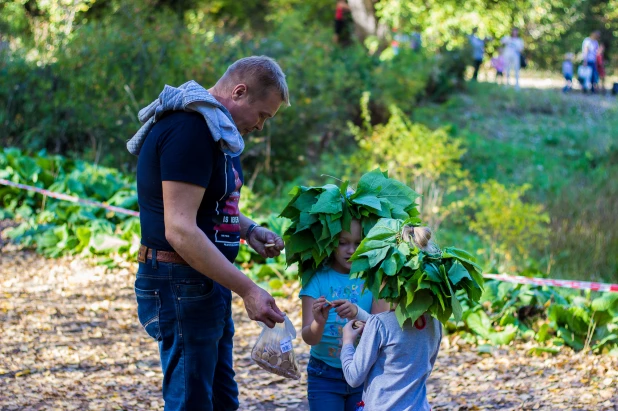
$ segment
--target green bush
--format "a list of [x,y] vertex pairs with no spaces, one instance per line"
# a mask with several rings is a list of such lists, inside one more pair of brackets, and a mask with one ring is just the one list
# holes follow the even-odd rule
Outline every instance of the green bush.
[[160,12],[142,13],[140,3],[121,2],[116,11],[97,20],[77,22],[70,35],[62,39],[62,46],[43,53],[42,46],[14,48],[0,61],[0,120],[5,127],[0,128],[0,140],[4,147],[15,146],[30,150],[46,149],[52,153],[73,154],[96,163],[117,167],[127,172],[135,168],[135,159],[126,152],[125,143],[140,126],[136,119],[137,111],[156,98],[165,84],[178,85],[192,79],[207,87],[213,84],[232,62],[244,56],[264,54],[275,57],[286,73],[292,96],[292,105],[270,121],[264,131],[248,140],[244,160],[247,171],[256,173],[254,180],[256,191],[263,191],[292,180],[306,167],[317,161],[324,152],[355,145],[348,132],[347,122],[359,120],[358,101],[365,90],[374,94],[373,110],[377,121],[387,120],[389,104],[395,103],[409,112],[419,99],[441,93],[434,84],[452,91],[455,84],[439,76],[449,75],[443,58],[420,54],[403,54],[383,63],[357,43],[342,49],[333,44],[331,29],[307,21],[300,10],[274,20],[266,37],[249,32],[231,33],[196,15],[185,24],[175,16]]

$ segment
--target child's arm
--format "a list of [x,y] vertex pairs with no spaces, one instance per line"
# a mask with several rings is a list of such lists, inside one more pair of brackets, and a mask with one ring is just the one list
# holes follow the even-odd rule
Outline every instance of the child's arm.
[[[342,368],[346,381],[350,386],[355,387],[362,385],[378,357],[382,338],[381,337],[379,320],[374,317],[369,320],[365,326],[355,330],[352,327],[353,322],[349,322],[343,329],[343,345],[340,357],[342,364]],[[363,335],[357,348],[355,349],[353,344],[356,338],[362,331]]]
[[323,296],[317,299],[307,296],[302,296],[302,310],[303,326],[301,334],[304,341],[309,345],[317,345],[321,340],[329,311],[332,306],[326,303],[326,300]]
[[384,300],[374,300],[372,301],[371,312],[369,313],[362,309],[360,306],[356,305],[357,309],[357,313],[355,319],[363,321],[367,321],[372,314],[377,314],[388,311],[390,308],[389,303]]

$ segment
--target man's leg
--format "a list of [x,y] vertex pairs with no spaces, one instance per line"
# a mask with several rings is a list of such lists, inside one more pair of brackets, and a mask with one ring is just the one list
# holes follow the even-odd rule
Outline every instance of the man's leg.
[[219,286],[211,280],[189,267],[173,267],[170,271],[170,295],[162,295],[161,326],[163,338],[159,345],[164,378],[163,385],[163,395],[165,403],[165,411],[212,411],[213,383],[218,356],[219,342],[223,335],[226,309]]
[[235,375],[233,368],[233,347],[234,325],[231,313],[231,292],[225,289],[224,296],[229,302],[226,303],[228,311],[224,329],[223,335],[219,341],[218,350],[219,353],[218,360],[215,370],[213,389],[213,407],[215,411],[231,411],[239,409],[238,394],[238,386],[234,379]]
[[514,61],[515,81],[515,88],[518,89],[519,89],[519,78],[520,66],[520,62],[519,55]]
[[474,60],[474,67],[473,80],[477,80],[480,67],[482,63],[482,60]]
[[588,66],[591,67],[592,71],[591,80],[591,92],[594,93],[597,91],[598,83],[598,71],[596,65],[596,61],[592,60],[588,61]]

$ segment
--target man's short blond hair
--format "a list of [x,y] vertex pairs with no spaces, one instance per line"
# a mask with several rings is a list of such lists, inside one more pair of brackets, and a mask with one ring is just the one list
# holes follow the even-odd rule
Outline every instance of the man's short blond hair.
[[290,104],[288,86],[283,72],[281,68],[275,60],[267,56],[252,56],[238,60],[230,65],[222,77],[219,81],[226,85],[245,83],[249,86],[249,94],[252,94],[251,90],[256,91],[252,98],[255,99],[265,96],[268,92],[275,91],[280,93],[281,99],[288,107]]

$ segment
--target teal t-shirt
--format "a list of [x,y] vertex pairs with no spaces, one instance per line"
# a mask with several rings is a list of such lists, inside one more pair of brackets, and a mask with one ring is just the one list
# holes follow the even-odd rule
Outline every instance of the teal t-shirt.
[[[316,299],[323,295],[329,301],[345,299],[357,305],[367,312],[371,312],[372,295],[368,289],[363,292],[364,281],[359,279],[351,279],[348,274],[342,274],[330,268],[325,268],[313,275],[308,284],[301,289],[299,296],[308,296]],[[311,356],[323,361],[332,367],[341,368],[340,354],[342,346],[342,330],[348,320],[339,317],[334,308],[330,308],[329,314],[320,343],[311,347]]]

